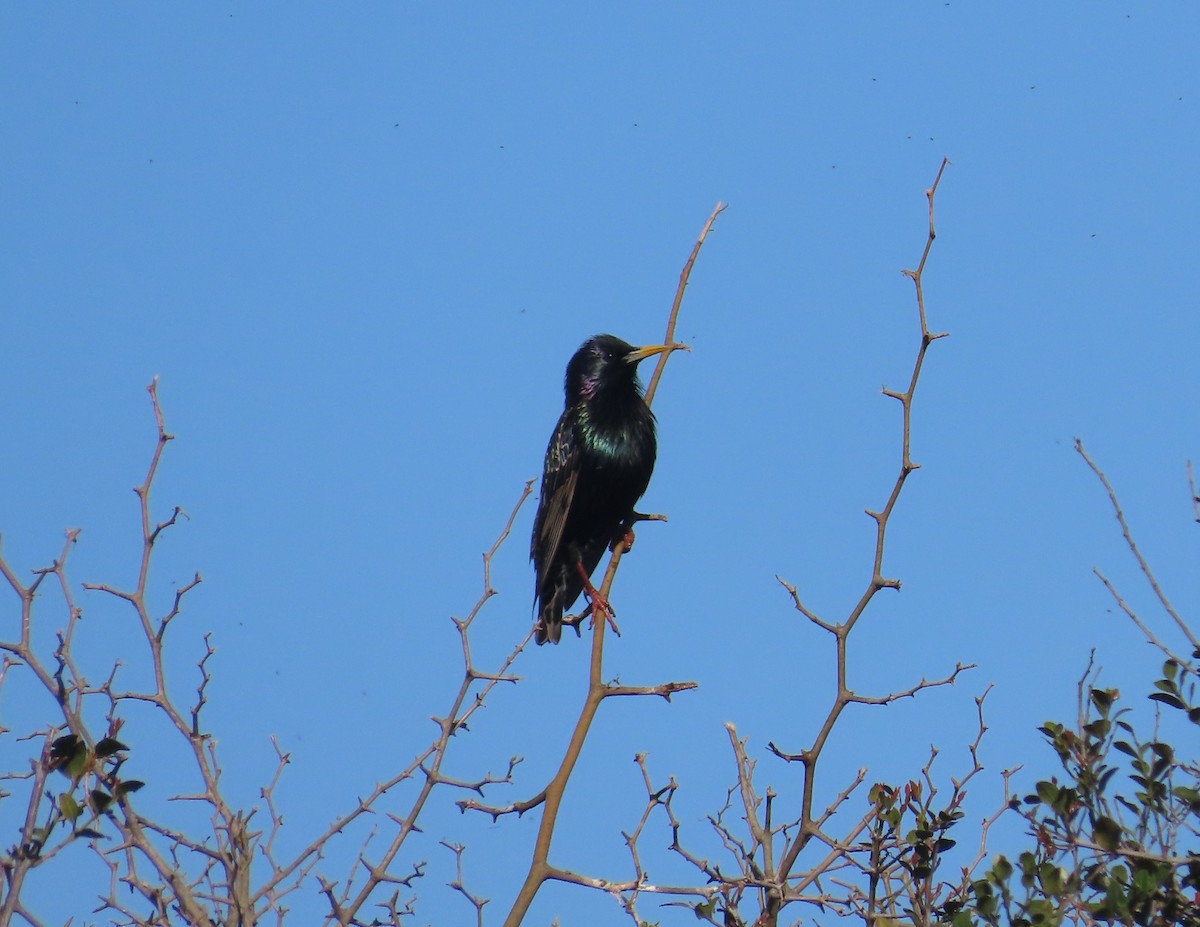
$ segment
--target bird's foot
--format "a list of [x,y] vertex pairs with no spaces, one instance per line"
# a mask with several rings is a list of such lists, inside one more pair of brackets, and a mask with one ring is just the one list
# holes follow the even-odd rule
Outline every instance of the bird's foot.
[[565,627],[569,627],[573,629],[578,637],[581,637],[581,623],[590,615],[591,609],[589,605],[584,611],[577,615],[564,615],[561,623]]
[[583,592],[589,598],[589,604],[584,613],[592,615],[593,620],[598,612],[607,622],[617,636],[621,636],[620,630],[615,620],[615,611],[608,599],[589,583]]
[[[590,602],[579,615],[565,615],[562,620],[562,626],[574,629],[578,638],[581,636],[581,626],[586,618],[594,618],[595,610]],[[617,636],[621,635],[610,606],[600,609],[609,625]],[[594,625],[590,621],[589,628]]]
[[[599,610],[617,637],[621,636],[620,630],[615,620],[615,613],[607,600],[602,597],[598,600],[601,604]],[[584,614],[591,614],[594,618],[596,611],[596,601],[594,601],[588,607]]]
[[615,621],[615,611],[607,597],[600,592],[592,583],[581,562],[576,565],[584,583],[583,593],[587,597],[589,604],[583,613],[579,616],[579,620],[589,615],[595,616],[597,612],[602,614],[617,636],[621,636],[620,631]]

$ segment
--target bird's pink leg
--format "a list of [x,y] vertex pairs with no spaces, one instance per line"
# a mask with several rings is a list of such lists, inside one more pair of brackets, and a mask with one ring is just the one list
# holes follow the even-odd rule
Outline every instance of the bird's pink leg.
[[620,631],[615,621],[615,613],[609,601],[592,583],[589,576],[582,563],[577,561],[577,569],[584,582],[583,592],[589,601],[589,607],[594,617],[598,610],[609,623],[616,635],[620,637]]

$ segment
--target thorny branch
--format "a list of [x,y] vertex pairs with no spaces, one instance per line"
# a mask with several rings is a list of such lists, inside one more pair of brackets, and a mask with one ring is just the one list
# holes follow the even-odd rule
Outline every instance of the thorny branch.
[[[20,600],[20,633],[1,642],[0,685],[13,685],[16,672],[29,672],[36,686],[53,701],[59,720],[30,735],[42,745],[26,771],[0,772],[0,800],[11,794],[2,785],[17,782],[30,796],[18,843],[0,855],[0,924],[19,916],[32,925],[40,923],[21,901],[28,872],[56,857],[72,840],[86,839],[111,877],[98,909],[134,925],[235,923],[249,927],[270,913],[282,922],[286,897],[308,882],[332,842],[360,817],[380,812],[383,800],[399,783],[420,777],[421,789],[405,813],[385,815],[394,828],[378,859],[368,862],[367,851],[379,829],[373,831],[344,880],[316,877],[330,906],[327,924],[363,925],[362,908],[372,902],[387,919],[371,914],[370,923],[396,925],[411,912],[411,902],[402,903],[398,891],[423,874],[424,864],[417,864],[405,877],[390,870],[437,785],[458,786],[481,794],[489,784],[510,780],[517,758],[512,758],[505,776],[486,775],[474,783],[453,779],[441,772],[453,736],[464,729],[498,683],[517,681],[510,668],[529,640],[528,635],[490,672],[475,665],[469,631],[486,603],[496,594],[491,581],[491,564],[533,487],[527,482],[499,537],[484,555],[483,592],[466,619],[453,618],[462,645],[463,679],[446,715],[434,718],[439,733],[408,767],[382,781],[288,860],[278,856],[284,819],[275,795],[290,756],[275,743],[277,762],[274,778],[260,792],[268,820],[264,833],[251,825],[258,808],[238,809],[226,800],[216,742],[202,723],[212,677],[209,662],[215,652],[211,634],[205,632],[195,695],[186,708],[171,689],[165,655],[167,630],[183,619],[185,605],[202,580],[199,574],[175,590],[168,610],[156,615],[148,604],[152,559],[157,546],[186,513],[177,505],[163,521],[153,519],[151,496],[167,444],[172,441],[159,400],[157,378],[148,386],[158,437],[145,479],[133,489],[138,498],[141,544],[136,579],[131,589],[104,583],[84,583],[82,588],[109,596],[130,607],[150,678],[149,686],[126,688],[119,685],[121,663],[112,666],[101,685],[90,685],[78,663],[75,647],[82,615],[66,573],[68,557],[81,532],[70,530],[60,556],[25,584],[1,555],[0,573]],[[209,809],[211,832],[198,834],[141,810],[133,795],[143,784],[123,775],[130,748],[117,739],[130,704],[149,705],[175,732],[199,777],[199,789],[173,800],[199,803]],[[40,655],[35,637],[35,596],[52,576],[66,606],[67,620],[48,659]],[[102,706],[107,728],[97,737],[89,723],[93,703]],[[253,882],[251,864],[257,855],[265,862],[264,879]],[[51,786],[51,773],[64,774],[61,792]],[[116,840],[103,844],[108,828],[116,829]],[[393,887],[389,898],[375,900],[386,886]]]
[[[884,576],[883,565],[889,522],[908,478],[919,466],[911,457],[911,426],[915,395],[929,346],[948,333],[932,333],[928,324],[923,287],[924,271],[936,236],[935,196],[948,162],[944,160],[926,196],[928,201],[928,235],[917,269],[903,271],[915,285],[920,334],[920,341],[909,382],[903,392],[884,387],[883,394],[900,402],[902,415],[900,469],[883,507],[866,511],[877,527],[870,574],[864,591],[845,619],[839,622],[827,620],[805,605],[795,585],[780,579],[800,614],[833,636],[835,645],[836,679],[832,703],[811,745],[798,752],[785,752],[772,743],[769,748],[776,756],[803,765],[803,782],[797,833],[784,839],[777,866],[771,867],[769,884],[763,892],[760,924],[774,926],[783,907],[796,893],[788,883],[801,854],[814,838],[835,848],[843,845],[823,832],[822,818],[816,817],[815,796],[816,773],[822,752],[844,709],[851,704],[885,704],[932,686],[952,684],[966,667],[960,663],[948,677],[931,682],[925,680],[904,691],[881,696],[860,695],[851,687],[846,667],[850,635],[876,594],[884,588],[900,589],[900,580]],[[762,829],[756,808],[744,802],[745,815],[752,832]]]
[[[747,924],[740,909],[750,897],[757,899],[756,927],[776,926],[783,908],[797,900],[817,904],[836,913],[862,912],[898,912],[901,897],[907,898],[911,912],[947,896],[914,861],[900,821],[936,814],[938,839],[924,848],[934,855],[946,847],[944,831],[959,819],[966,785],[980,769],[977,748],[985,727],[979,698],[979,737],[970,748],[972,768],[961,780],[953,780],[953,789],[944,807],[933,807],[938,794],[931,777],[932,757],[920,778],[899,791],[877,784],[866,812],[854,815],[837,836],[828,827],[866,778],[865,768],[820,811],[815,804],[815,777],[821,753],[844,709],[851,704],[884,705],[928,688],[955,684],[959,674],[973,666],[959,662],[947,676],[932,680],[925,678],[905,689],[878,696],[853,690],[846,673],[849,636],[879,589],[900,589],[900,582],[883,574],[883,562],[890,520],[908,477],[918,466],[911,457],[911,427],[914,401],[927,350],[934,341],[946,336],[929,329],[924,298],[923,275],[936,234],[934,208],[936,192],[948,162],[943,161],[928,195],[928,235],[917,269],[904,272],[915,284],[921,339],[907,387],[902,391],[884,388],[884,394],[900,402],[902,411],[900,470],[882,508],[866,512],[875,522],[876,534],[868,585],[848,615],[841,622],[824,619],[803,602],[796,586],[779,578],[799,612],[834,638],[837,674],[832,704],[811,743],[798,753],[786,753],[771,742],[768,750],[781,759],[802,764],[803,776],[798,810],[784,817],[782,799],[770,787],[763,794],[755,784],[756,764],[733,724],[726,725],[738,779],[724,808],[708,820],[716,835],[737,866],[732,872],[682,845],[680,823],[672,808],[677,783],[656,791],[651,784],[644,759],[639,759],[650,799],[637,828],[627,837],[634,860],[635,879],[626,883],[604,882],[606,891],[620,884],[622,905],[636,920],[635,907],[639,894],[675,892],[684,898],[690,893],[646,883],[636,845],[651,811],[661,807],[672,833],[671,850],[696,868],[706,881],[700,901],[682,902],[700,919],[726,927]],[[800,854],[815,841],[825,852],[801,870]],[[746,832],[729,822],[735,805]],[[855,875],[876,883],[870,889],[845,877]],[[896,872],[909,873],[897,883]]]
[[[493,673],[483,673],[474,666],[468,633],[484,606],[497,593],[491,583],[491,561],[510,533],[520,508],[532,492],[532,479],[526,485],[503,530],[484,557],[484,587],[481,596],[465,619],[452,618],[460,637],[463,653],[464,677],[449,711],[444,716],[432,718],[439,730],[438,737],[400,774],[378,785],[366,799],[360,799],[359,806],[336,821],[291,864],[298,867],[303,860],[320,853],[326,842],[357,818],[373,810],[377,800],[398,784],[419,772],[424,773],[422,785],[406,815],[388,815],[399,827],[377,863],[371,864],[362,853],[358,862],[367,875],[361,888],[351,895],[349,879],[341,897],[335,902],[328,922],[347,927],[357,923],[358,913],[380,885],[389,881],[388,871],[407,839],[417,829],[417,822],[434,788],[439,785],[462,785],[445,777],[441,771],[452,737],[466,727],[471,717],[484,707],[486,698],[499,682],[516,682],[518,678],[510,674],[511,667],[532,637],[532,629]],[[474,790],[482,793],[483,786],[490,782],[510,781],[513,768],[520,760],[511,758],[508,775],[501,778],[485,777]],[[277,876],[267,886],[277,883]]]
[[490,899],[482,898],[473,894],[465,887],[463,871],[463,856],[466,848],[460,844],[452,844],[443,840],[441,845],[452,851],[456,858],[456,879],[452,882],[448,883],[449,887],[463,895],[473,906],[476,912],[476,921],[477,927],[484,927],[484,907]]

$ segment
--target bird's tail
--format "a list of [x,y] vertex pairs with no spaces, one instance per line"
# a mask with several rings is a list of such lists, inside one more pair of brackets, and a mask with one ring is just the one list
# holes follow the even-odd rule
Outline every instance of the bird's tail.
[[535,626],[535,641],[539,646],[547,642],[558,644],[561,638],[564,612],[567,605],[579,595],[580,589],[570,587],[568,575],[560,575],[557,582],[550,586],[541,588],[535,602],[535,608],[538,617]]
[[556,645],[560,642],[562,630],[562,617],[561,610],[555,614],[553,609],[544,609],[535,628],[535,642],[540,646],[548,642]]

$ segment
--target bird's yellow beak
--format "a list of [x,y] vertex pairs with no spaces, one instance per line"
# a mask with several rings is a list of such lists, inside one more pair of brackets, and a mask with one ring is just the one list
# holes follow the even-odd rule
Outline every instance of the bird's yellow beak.
[[650,345],[639,347],[625,356],[624,359],[627,363],[636,363],[648,357],[672,350],[690,350],[689,346],[682,344],[677,343],[666,345]]

